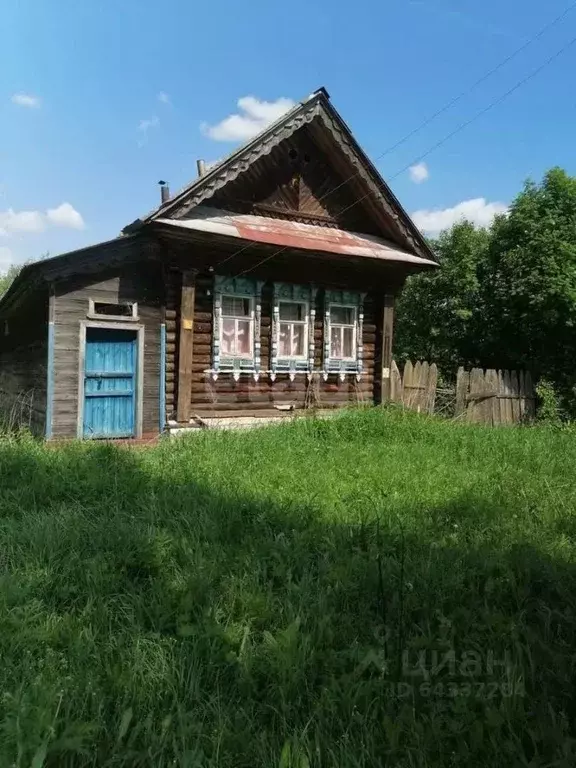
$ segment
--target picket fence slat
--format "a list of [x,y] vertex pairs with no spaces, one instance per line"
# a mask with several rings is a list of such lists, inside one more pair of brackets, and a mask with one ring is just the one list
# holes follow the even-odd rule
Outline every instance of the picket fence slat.
[[466,413],[467,407],[466,397],[469,390],[470,378],[470,373],[460,366],[457,373],[456,392],[455,417],[460,419]]
[[[487,400],[487,419],[486,423],[493,425],[498,424],[500,419],[500,404],[498,396],[494,396]],[[500,389],[498,373],[494,370],[488,370],[486,373],[486,380],[487,390],[499,393]]]
[[511,371],[510,377],[511,385],[511,392],[517,395],[511,400],[512,416],[512,423],[520,423],[520,392],[519,379],[516,371]]
[[426,396],[425,411],[429,413],[433,413],[435,408],[436,393],[438,378],[438,369],[436,364],[432,363],[429,368]]
[[393,402],[402,402],[403,394],[402,378],[395,360],[393,359],[391,369],[391,378],[390,397]]

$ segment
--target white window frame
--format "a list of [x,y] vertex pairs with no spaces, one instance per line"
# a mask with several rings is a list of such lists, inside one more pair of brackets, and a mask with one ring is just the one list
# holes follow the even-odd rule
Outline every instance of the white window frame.
[[[139,318],[138,313],[138,303],[129,301],[114,301],[102,299],[97,299],[89,298],[89,306],[87,316],[88,319],[92,319],[97,321],[126,322],[138,322]],[[131,308],[131,315],[121,315],[101,313],[97,313],[95,309],[95,304],[106,304],[114,306],[127,306]]]
[[[328,349],[329,353],[329,359],[334,360],[340,360],[348,362],[356,362],[358,353],[358,305],[331,302],[329,305],[329,313],[328,336],[329,345]],[[337,327],[341,329],[348,328],[353,328],[353,347],[351,356],[337,356],[333,354],[332,343],[332,327]],[[353,324],[332,323],[332,308],[337,308],[352,309],[354,316]],[[342,342],[342,348],[344,346]]]
[[[278,304],[278,318],[277,339],[278,359],[283,360],[308,361],[309,353],[310,314],[310,302],[305,300],[289,299],[279,299]],[[292,326],[291,333],[291,348],[293,340],[293,325],[304,326],[304,352],[300,355],[286,355],[280,354],[281,324],[288,324]],[[280,315],[280,309],[282,304],[289,304],[304,305],[305,311],[304,320],[293,321],[283,321]]]
[[[220,337],[219,339],[220,351],[220,356],[226,359],[232,359],[249,360],[254,361],[255,357],[254,341],[255,323],[255,297],[246,294],[226,293],[221,293],[221,300]],[[237,325],[238,321],[244,322],[249,321],[249,340],[250,352],[237,354],[223,352],[224,326],[224,320],[235,319],[235,342],[237,339],[238,327]],[[250,312],[249,316],[224,315],[224,303],[225,299],[240,299],[249,301]]]

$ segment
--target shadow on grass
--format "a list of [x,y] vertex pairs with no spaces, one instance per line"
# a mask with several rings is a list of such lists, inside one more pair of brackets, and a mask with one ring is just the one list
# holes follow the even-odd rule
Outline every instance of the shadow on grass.
[[292,505],[279,506],[253,498],[220,493],[183,461],[189,454],[162,449],[148,455],[103,445],[48,451],[30,442],[0,448],[1,672],[0,764],[24,766],[283,766],[529,766],[574,765],[576,572],[572,563],[545,555],[534,542],[498,547],[497,534],[483,547],[481,534],[514,513],[471,495],[439,507],[390,513],[386,503],[369,504],[357,525],[327,521],[325,512],[295,495]]

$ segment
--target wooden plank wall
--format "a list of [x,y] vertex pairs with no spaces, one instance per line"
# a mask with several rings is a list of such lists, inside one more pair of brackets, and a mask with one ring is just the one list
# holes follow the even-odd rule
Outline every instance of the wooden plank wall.
[[471,422],[495,425],[506,424],[518,424],[534,418],[536,397],[534,387],[530,373],[525,371],[506,371],[475,368],[469,372],[460,367],[457,374],[456,397],[456,416]]
[[417,361],[415,365],[408,360],[401,375],[395,361],[392,361],[391,380],[391,400],[400,404],[409,409],[424,413],[434,413],[438,375],[438,370],[436,364],[430,364],[425,361]]
[[[471,422],[494,425],[505,424],[517,424],[533,419],[535,412],[535,392],[531,377],[528,372],[486,370],[475,368],[468,372],[461,367],[458,371],[455,395],[455,417]],[[408,360],[401,375],[396,362],[392,363],[391,399],[407,408],[421,412],[435,413],[438,372],[436,365],[421,360],[414,364]]]
[[159,266],[143,262],[95,276],[78,276],[56,285],[55,312],[55,370],[53,414],[53,437],[75,437],[77,433],[79,378],[80,326],[82,320],[87,320],[88,302],[90,298],[97,301],[114,303],[121,300],[138,302],[139,321],[144,327],[143,434],[158,433],[159,415],[160,357],[160,326],[162,319],[162,274]]
[[[333,374],[326,383],[318,374],[309,383],[304,374],[297,374],[294,381],[290,382],[288,374],[279,374],[273,383],[265,372],[257,382],[244,373],[238,382],[234,382],[232,374],[220,374],[216,382],[204,372],[212,367],[213,275],[209,271],[196,275],[193,326],[193,350],[190,414],[206,415],[210,413],[233,412],[238,414],[268,410],[281,406],[297,409],[313,406],[331,408],[362,402],[372,403],[374,398],[374,384],[377,308],[373,297],[367,296],[364,307],[363,344],[364,350],[364,371],[358,384],[350,374],[343,383]],[[178,356],[177,331],[180,321],[178,304],[182,277],[176,272],[170,272],[167,277],[166,292],[167,355],[166,368],[167,412],[172,419],[176,416]],[[264,286],[262,301],[261,342],[262,371],[270,369],[272,288],[270,282]],[[323,322],[323,298],[320,290],[317,302],[315,326],[315,368],[319,371],[322,366]]]
[[45,430],[46,402],[48,327],[48,289],[38,294],[21,307],[17,318],[8,319],[8,336],[4,332],[4,323],[0,321],[0,419],[10,427],[27,427],[35,434],[42,436]]

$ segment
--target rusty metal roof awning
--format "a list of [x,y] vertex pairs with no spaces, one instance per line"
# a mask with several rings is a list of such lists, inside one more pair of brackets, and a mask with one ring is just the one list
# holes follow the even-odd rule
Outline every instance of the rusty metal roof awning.
[[331,228],[285,220],[246,214],[238,214],[227,211],[203,206],[199,206],[191,212],[187,218],[179,219],[157,218],[158,223],[175,227],[220,235],[286,248],[302,249],[348,256],[362,257],[387,261],[434,267],[439,266],[436,262],[412,254],[378,237]]

